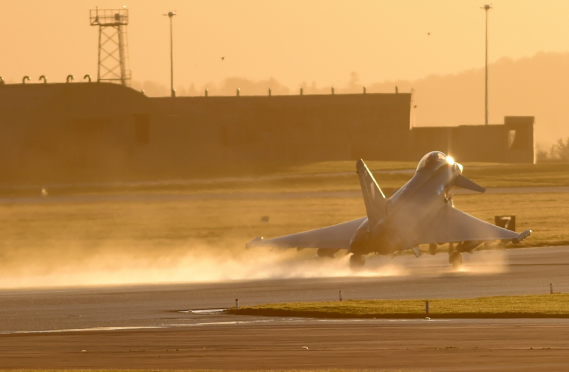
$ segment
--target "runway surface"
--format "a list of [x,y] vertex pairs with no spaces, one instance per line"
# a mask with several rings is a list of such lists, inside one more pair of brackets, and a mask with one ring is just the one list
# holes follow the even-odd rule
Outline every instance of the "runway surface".
[[528,322],[425,321],[403,322],[374,321],[360,322],[336,322],[298,321],[251,324],[233,324],[151,330],[24,335],[8,335],[0,338],[0,357],[3,368],[60,368],[223,369],[336,369],[340,368],[359,369],[446,371],[566,371],[569,367],[569,322],[534,321]]
[[395,258],[406,271],[381,273],[381,266],[393,263],[388,257],[374,257],[367,262],[380,273],[376,276],[294,279],[280,279],[223,283],[151,285],[22,290],[4,290],[0,292],[0,365],[5,368],[219,368],[224,369],[293,368],[344,368],[438,370],[536,370],[569,370],[569,320],[527,319],[508,320],[356,321],[328,321],[305,319],[282,319],[233,316],[214,311],[194,312],[189,310],[221,309],[233,306],[236,297],[242,305],[276,302],[319,300],[336,300],[340,289],[345,299],[373,299],[471,297],[495,295],[548,293],[550,282],[558,292],[569,292],[569,246],[498,251],[482,251],[465,257],[465,272],[451,272],[445,255]]

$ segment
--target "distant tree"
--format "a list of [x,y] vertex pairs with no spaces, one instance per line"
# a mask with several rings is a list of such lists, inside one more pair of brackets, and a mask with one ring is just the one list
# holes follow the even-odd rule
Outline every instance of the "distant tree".
[[569,162],[569,138],[565,139],[561,138],[557,140],[557,142],[550,147],[549,150],[545,149],[540,145],[538,143],[536,150],[536,160],[538,163],[551,162]]
[[539,163],[550,162],[551,160],[550,151],[544,150],[544,148],[539,144],[538,143],[536,150],[536,162]]
[[569,137],[564,140],[562,138],[558,139],[557,143],[552,146],[551,153],[553,158],[560,161],[564,162],[568,162],[569,160]]

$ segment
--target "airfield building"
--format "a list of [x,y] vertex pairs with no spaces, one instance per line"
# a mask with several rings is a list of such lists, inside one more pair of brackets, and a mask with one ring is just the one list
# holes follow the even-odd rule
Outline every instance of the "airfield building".
[[507,117],[501,125],[469,125],[453,127],[410,127],[411,94],[344,94],[326,95],[151,98],[128,87],[107,83],[58,83],[53,84],[20,84],[0,85],[0,159],[0,180],[5,184],[118,181],[187,178],[221,169],[230,173],[311,162],[362,159],[369,160],[418,160],[427,151],[440,150],[451,154],[459,161],[503,162],[533,163],[534,159],[533,117]]

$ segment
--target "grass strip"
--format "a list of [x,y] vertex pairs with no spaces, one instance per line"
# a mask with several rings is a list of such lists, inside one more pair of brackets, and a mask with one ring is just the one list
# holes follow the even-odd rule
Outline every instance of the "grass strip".
[[[188,173],[177,177],[163,177],[156,175],[151,178],[140,178],[124,179],[120,182],[110,180],[102,181],[65,182],[46,187],[49,195],[140,193],[187,193],[208,194],[231,193],[274,193],[360,191],[360,185],[355,170],[355,161],[338,161],[334,162],[321,162],[289,167],[267,167],[267,171],[234,173],[226,169],[221,169],[214,174],[204,175]],[[565,186],[569,185],[569,164],[564,163],[542,164],[518,164],[472,163],[464,163],[464,175],[484,187],[528,187]],[[382,189],[399,189],[413,176],[418,160],[415,162],[370,161],[366,163]],[[10,179],[2,179],[0,174],[0,179],[3,185],[0,189],[0,196],[6,197],[15,196],[39,196],[42,189],[33,182],[29,182],[32,186],[22,187],[21,181],[16,182]]]
[[[569,318],[569,294],[557,294],[512,296],[500,296],[458,299],[441,299],[429,300],[429,317],[450,319],[469,318]],[[348,301],[305,302],[269,304],[228,309],[228,313],[242,315],[286,317],[332,318],[340,319],[345,318],[356,318],[417,319],[426,317],[425,306],[426,300],[346,300]]]

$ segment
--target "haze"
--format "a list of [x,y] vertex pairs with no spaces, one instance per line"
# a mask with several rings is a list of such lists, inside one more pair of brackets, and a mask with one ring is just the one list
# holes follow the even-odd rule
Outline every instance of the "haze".
[[[380,91],[393,91],[395,84],[401,84],[403,89],[416,91],[416,125],[449,125],[483,123],[483,115],[484,21],[483,1],[302,1],[272,2],[251,0],[239,1],[138,1],[123,3],[112,1],[84,2],[61,0],[3,2],[1,8],[4,16],[0,25],[4,57],[0,61],[0,75],[9,83],[17,83],[25,75],[29,75],[34,83],[41,74],[47,75],[50,82],[63,81],[68,74],[82,77],[86,72],[96,77],[97,61],[97,28],[89,26],[88,11],[92,8],[118,8],[127,5],[130,10],[129,40],[130,64],[135,89],[145,86],[150,94],[167,95],[169,78],[169,19],[161,14],[177,9],[178,14],[174,19],[175,86],[183,94],[202,94],[204,86],[215,89],[226,84],[227,92],[236,90],[229,79],[238,78],[253,82],[270,82],[284,94],[295,94],[301,85],[328,91],[332,85],[348,91],[366,85]],[[565,21],[569,10],[569,2],[561,0],[535,1],[494,1],[489,20],[489,62],[494,63],[507,58],[517,61],[545,51],[560,58],[558,71],[539,64],[542,80],[560,83],[557,90],[542,86],[513,86],[504,77],[490,71],[490,123],[501,123],[504,115],[535,115],[537,140],[548,144],[565,133],[562,128],[567,113],[546,103],[556,101],[566,85],[558,74],[567,71],[569,24]],[[421,89],[420,82],[430,75],[445,75],[447,83],[451,75],[465,72],[476,73],[470,85],[464,83],[459,95],[448,86],[439,86],[437,79]],[[538,88],[541,103],[532,102]],[[516,83],[528,76],[512,76]],[[246,90],[242,88],[242,94],[257,94]]]

